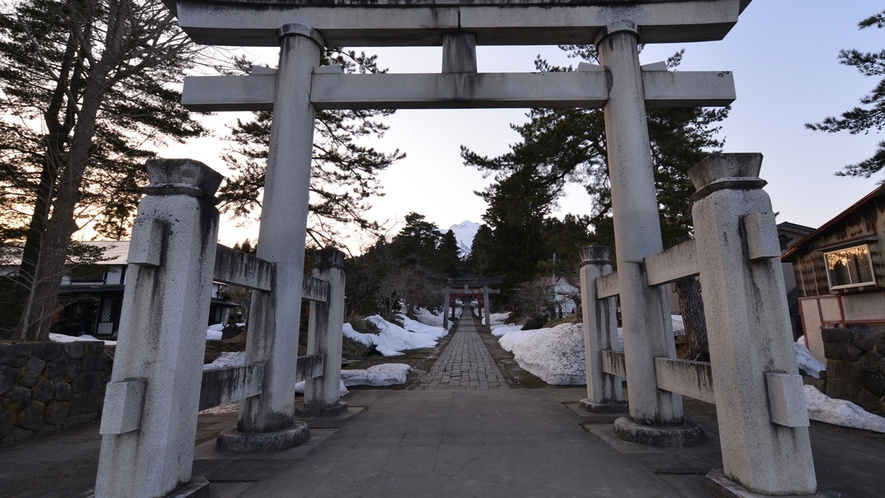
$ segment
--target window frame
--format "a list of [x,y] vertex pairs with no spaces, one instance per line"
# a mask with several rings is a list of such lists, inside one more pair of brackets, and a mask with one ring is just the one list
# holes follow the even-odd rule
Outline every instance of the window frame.
[[[837,290],[873,286],[877,286],[876,276],[874,270],[872,262],[872,251],[869,243],[861,244],[844,247],[835,250],[824,252],[823,257],[830,291],[831,290]],[[837,253],[852,249],[860,248],[861,247],[866,247],[867,263],[870,272],[871,280],[862,282],[839,285],[834,285],[832,271],[830,267],[828,256]],[[848,271],[849,278],[851,278],[851,271]]]

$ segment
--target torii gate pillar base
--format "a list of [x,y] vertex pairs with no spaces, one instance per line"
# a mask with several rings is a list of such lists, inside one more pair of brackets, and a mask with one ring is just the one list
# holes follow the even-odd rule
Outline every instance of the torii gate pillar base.
[[216,451],[231,454],[240,454],[263,453],[286,450],[299,445],[309,440],[309,428],[305,422],[296,421],[293,426],[283,430],[264,433],[243,433],[238,431],[236,427],[232,427],[223,431],[216,440]]
[[304,407],[296,409],[296,416],[303,418],[324,418],[335,417],[347,413],[348,407],[347,403],[340,402],[331,406],[305,405]]
[[[717,469],[709,472],[706,476],[705,490],[714,498],[763,498],[772,496],[756,493],[748,490],[725,476],[723,469]],[[815,494],[783,495],[776,495],[780,498],[830,498],[840,495],[825,491],[819,488]]]
[[614,435],[624,441],[649,446],[671,448],[687,448],[704,443],[706,439],[704,430],[698,425],[689,421],[684,421],[681,425],[671,426],[652,426],[639,424],[626,417],[620,417],[614,421]]
[[629,411],[629,407],[627,401],[615,401],[604,403],[595,403],[584,397],[580,402],[581,407],[588,412],[597,413],[625,413]]

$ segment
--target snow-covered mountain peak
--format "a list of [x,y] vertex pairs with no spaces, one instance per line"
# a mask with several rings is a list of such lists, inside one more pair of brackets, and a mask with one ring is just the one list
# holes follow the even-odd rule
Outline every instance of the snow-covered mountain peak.
[[459,246],[459,256],[463,257],[469,253],[472,246],[472,242],[481,224],[479,223],[468,221],[465,221],[450,227],[454,234]]

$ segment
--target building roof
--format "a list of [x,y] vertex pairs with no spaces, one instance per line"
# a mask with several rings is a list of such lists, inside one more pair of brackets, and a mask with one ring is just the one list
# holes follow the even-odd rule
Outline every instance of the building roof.
[[130,241],[85,241],[81,243],[104,249],[103,260],[95,263],[101,265],[125,265],[128,257]]
[[802,233],[807,234],[813,232],[815,228],[797,224],[790,222],[781,222],[776,225],[779,232],[780,231],[787,231],[797,233]]
[[846,217],[857,211],[863,207],[870,201],[885,193],[885,184],[878,187],[842,212],[824,224],[795,243],[791,245],[789,249],[782,255],[781,260],[787,261],[808,241],[816,237]]
[[[103,255],[103,260],[93,263],[97,265],[126,265],[130,245],[130,241],[74,241],[78,243],[101,248],[104,250]],[[21,247],[10,251],[8,262],[4,261],[4,265],[16,267],[21,264]]]

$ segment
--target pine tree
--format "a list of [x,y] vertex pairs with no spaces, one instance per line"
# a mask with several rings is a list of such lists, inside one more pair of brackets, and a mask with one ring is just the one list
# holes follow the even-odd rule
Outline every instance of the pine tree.
[[[589,219],[595,229],[594,242],[607,245],[614,244],[603,110],[599,109],[533,109],[528,114],[529,122],[511,127],[521,135],[522,142],[511,145],[511,151],[496,157],[481,156],[462,147],[462,157],[466,164],[495,175],[496,182],[480,195],[490,203],[484,219],[490,226],[491,239],[484,257],[487,267],[507,273],[510,285],[527,282],[534,276],[527,268],[534,269],[539,261],[550,257],[535,252],[545,244],[536,234],[568,182],[581,183],[596,202]],[[717,123],[727,117],[728,109],[680,108],[649,108],[647,112],[664,247],[676,245],[690,237],[691,231],[689,196],[695,191],[686,172],[711,152],[721,148],[722,142],[716,138]],[[591,46],[565,46],[569,57],[596,62],[595,49]],[[536,63],[537,70],[549,72],[572,71],[571,67],[556,67],[539,58]],[[667,67],[674,70],[682,60],[684,50],[667,60]],[[682,281],[677,287],[696,286],[696,282]],[[692,303],[693,310],[702,310],[702,303],[698,300]],[[518,239],[510,240],[520,229],[524,232]],[[524,213],[524,219],[514,218],[516,213]],[[689,331],[693,334],[705,335],[705,331]]]
[[181,95],[170,88],[193,63],[195,52],[170,12],[157,0],[26,0],[10,5],[0,18],[0,91],[3,95],[3,117],[0,121],[0,143],[4,146],[0,171],[4,207],[14,206],[14,213],[3,212],[4,238],[24,233],[22,262],[18,283],[22,306],[16,336],[25,339],[43,340],[47,337],[72,234],[91,220],[100,234],[116,238],[126,234],[144,178],[143,161],[155,154],[150,150],[169,139],[180,140],[202,134],[203,130],[178,103]]
[[[885,77],[876,84],[871,93],[859,99],[861,105],[843,113],[840,117],[828,117],[819,123],[809,123],[805,125],[808,129],[833,133],[846,130],[851,134],[867,133],[871,130],[881,131],[885,123]],[[854,49],[839,51],[839,63],[854,67],[865,76],[880,77],[885,75],[885,51],[864,53]],[[855,164],[845,166],[843,171],[837,172],[836,176],[855,176],[867,178],[880,171],[885,167],[885,141],[880,141],[872,157]],[[881,28],[885,26],[885,11],[862,20],[858,25],[860,30],[871,27]]]

